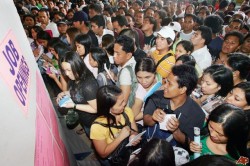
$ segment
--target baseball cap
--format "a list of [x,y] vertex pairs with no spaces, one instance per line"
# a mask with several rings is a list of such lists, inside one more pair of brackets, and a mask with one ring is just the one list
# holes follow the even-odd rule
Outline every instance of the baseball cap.
[[72,22],[81,21],[87,22],[88,20],[88,16],[85,12],[81,11],[76,11],[78,12],[75,12],[72,20],[74,21]]
[[68,25],[68,21],[64,19],[59,20],[57,23],[56,21],[57,26],[60,26],[58,25],[63,24]]
[[180,23],[176,22],[172,22],[167,26],[173,29],[175,31],[180,32],[181,31],[181,27]]
[[167,26],[163,26],[165,27],[162,27],[160,31],[156,33],[165,38],[171,38],[173,41],[175,38],[175,33],[173,29]]

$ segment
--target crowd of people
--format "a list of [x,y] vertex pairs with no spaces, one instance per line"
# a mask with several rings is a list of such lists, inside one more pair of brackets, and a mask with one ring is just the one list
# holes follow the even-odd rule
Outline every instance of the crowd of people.
[[[58,103],[66,96],[70,97],[71,101],[64,104],[58,111],[65,115],[68,129],[75,129],[79,125],[83,128],[75,132],[82,135],[83,131],[91,141],[98,160],[103,166],[116,165],[146,166],[153,165],[210,165],[236,165],[245,164],[250,154],[250,19],[250,5],[248,0],[244,0],[241,4],[229,0],[198,1],[132,0],[14,0],[16,7],[41,74],[45,83],[51,86]],[[195,139],[194,127],[200,129],[200,142]]]

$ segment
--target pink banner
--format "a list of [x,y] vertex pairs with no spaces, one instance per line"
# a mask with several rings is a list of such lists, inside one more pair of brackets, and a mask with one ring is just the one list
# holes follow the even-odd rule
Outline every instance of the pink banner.
[[50,99],[47,91],[41,76],[39,70],[37,70],[36,75],[36,102],[37,102],[36,106],[37,110],[36,125],[36,137],[35,160],[35,166],[69,166],[69,161],[67,152],[64,144],[62,140],[60,135],[58,126],[57,117],[52,103]]
[[30,69],[22,52],[17,41],[15,35],[14,37],[13,33],[11,29],[7,34],[4,39],[0,44],[0,63],[1,61],[0,70],[0,74],[10,91],[16,99],[20,106],[22,111],[26,114],[28,112],[30,84]]

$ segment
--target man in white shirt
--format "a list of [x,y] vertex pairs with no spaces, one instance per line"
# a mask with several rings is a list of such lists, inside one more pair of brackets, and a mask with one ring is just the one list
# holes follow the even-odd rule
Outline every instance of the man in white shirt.
[[[135,89],[133,89],[133,83],[134,77],[136,80],[136,77],[134,73],[134,70],[136,62],[133,56],[132,56],[134,52],[134,40],[129,37],[124,35],[120,35],[116,40],[114,46],[114,60],[116,65],[117,63],[118,67],[118,78],[116,79],[118,83],[118,86],[121,88],[124,95],[124,102],[128,104],[127,105],[131,107],[133,105],[132,101],[134,101]],[[133,70],[133,75],[131,75],[129,68]]]
[[183,30],[180,33],[180,38],[184,40],[189,40],[189,42],[191,38],[193,33],[194,33],[193,28],[195,26],[195,22],[196,16],[192,14],[186,14],[184,18],[183,26]]
[[106,34],[112,34],[110,35],[114,36],[114,32],[110,30],[106,29],[105,19],[104,19],[103,15],[98,15],[94,16],[94,17],[90,19],[91,24],[91,28],[92,30],[95,34],[98,40],[98,44],[101,45],[102,41],[102,36],[104,36]]
[[194,46],[194,50],[192,54],[192,55],[196,61],[196,62],[202,70],[206,69],[208,67],[212,64],[212,59],[211,54],[210,54],[208,49],[207,46],[210,42],[212,39],[212,32],[210,28],[206,26],[200,26],[193,34],[191,38],[191,41]]
[[36,25],[40,26],[46,31],[52,35],[52,37],[59,37],[59,35],[60,35],[58,31],[57,26],[54,22],[50,21],[48,11],[45,9],[40,9],[40,11],[38,13],[38,19],[39,23]]

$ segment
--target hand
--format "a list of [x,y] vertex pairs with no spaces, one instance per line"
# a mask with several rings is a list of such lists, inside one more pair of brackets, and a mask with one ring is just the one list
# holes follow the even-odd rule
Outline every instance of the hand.
[[[140,144],[140,142],[142,138],[141,137],[139,138],[132,143],[132,146],[136,146],[139,142]],[[133,139],[137,134],[138,133],[134,134],[129,137],[129,141]]]
[[170,118],[172,119],[169,119],[166,125],[166,127],[169,131],[174,132],[179,128],[179,120],[177,118],[173,117]]
[[39,56],[40,50],[39,48],[35,48],[33,51],[34,56],[37,57]]
[[55,80],[57,79],[57,77],[55,73],[46,73],[49,77]]
[[202,149],[202,145],[200,145],[196,143],[193,141],[191,141],[189,145],[191,151],[194,152],[200,153]]
[[74,102],[68,102],[70,103],[66,103],[65,106],[62,107],[66,108],[74,108],[75,104]]
[[124,126],[126,127],[123,127],[119,134],[120,135],[116,138],[121,138],[119,139],[123,140],[129,136],[130,134],[130,130],[129,126]]
[[143,49],[145,53],[146,52],[148,54],[151,48],[151,46],[147,44],[145,44]]
[[69,91],[65,91],[63,92],[62,92],[57,95],[57,99],[56,100],[58,104],[59,102],[65,95],[69,95],[70,97],[70,95]]
[[153,120],[157,122],[162,122],[164,119],[166,114],[165,113],[162,109],[156,109],[153,114],[152,117]]

